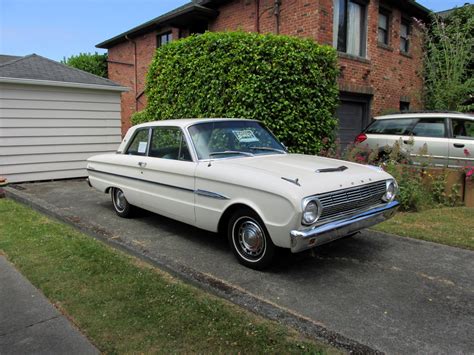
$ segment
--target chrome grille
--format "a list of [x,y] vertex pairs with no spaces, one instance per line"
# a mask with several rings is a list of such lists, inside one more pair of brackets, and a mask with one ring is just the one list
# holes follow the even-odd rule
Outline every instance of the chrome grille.
[[322,207],[322,214],[317,223],[326,222],[330,220],[334,220],[355,214],[365,210],[372,206],[378,205],[382,202],[382,198],[386,191],[386,180],[381,181],[352,188],[340,190],[322,194],[315,196],[320,200]]

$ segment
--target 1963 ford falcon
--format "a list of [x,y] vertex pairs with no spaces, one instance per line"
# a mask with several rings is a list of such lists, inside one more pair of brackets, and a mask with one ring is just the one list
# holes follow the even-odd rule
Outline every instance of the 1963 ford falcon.
[[379,168],[314,156],[287,153],[286,149],[260,121],[237,119],[181,119],[152,122],[135,126],[128,131],[116,154],[92,156],[88,161],[89,184],[100,191],[111,194],[113,205],[117,214],[122,217],[129,217],[135,206],[211,231],[226,233],[233,252],[241,263],[251,268],[262,269],[270,264],[278,247],[287,248],[296,253],[346,236],[390,218],[398,206],[396,199],[397,183],[392,177]]

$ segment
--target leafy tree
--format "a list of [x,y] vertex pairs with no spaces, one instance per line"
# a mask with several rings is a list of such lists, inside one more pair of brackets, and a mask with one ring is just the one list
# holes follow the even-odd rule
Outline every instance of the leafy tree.
[[338,73],[336,52],[329,46],[319,45],[312,40],[270,34],[266,35],[240,32],[207,33],[168,43],[158,49],[148,72],[146,88],[148,103],[145,110],[131,117],[134,124],[152,120],[192,117],[230,117],[256,119],[263,121],[293,152],[315,153],[332,143],[337,123],[334,114],[338,99],[337,77]]
[[439,110],[465,110],[466,106],[461,105],[474,93],[474,81],[473,77],[474,61],[474,6],[466,5],[455,10],[446,17],[442,18],[436,14],[432,14],[430,26],[424,27],[426,41],[425,62],[425,104],[428,109]]
[[61,63],[93,74],[99,76],[106,78],[108,77],[107,62],[107,54],[100,54],[96,52],[94,53],[81,53],[77,55],[73,55],[68,58],[64,57]]

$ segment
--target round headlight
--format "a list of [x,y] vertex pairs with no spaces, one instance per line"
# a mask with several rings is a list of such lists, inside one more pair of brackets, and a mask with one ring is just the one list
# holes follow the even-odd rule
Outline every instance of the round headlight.
[[392,202],[395,198],[397,191],[397,186],[395,182],[390,180],[388,180],[386,186],[386,192],[384,196],[383,195],[383,200],[386,202]]
[[310,225],[314,223],[319,219],[321,211],[321,207],[319,201],[315,199],[312,199],[307,202],[304,207],[302,220],[303,224]]

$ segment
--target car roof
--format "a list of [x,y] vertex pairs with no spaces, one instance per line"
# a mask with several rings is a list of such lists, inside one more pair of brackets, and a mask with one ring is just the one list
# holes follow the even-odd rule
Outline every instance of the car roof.
[[446,117],[455,118],[459,118],[471,120],[474,120],[474,116],[469,114],[462,113],[456,112],[420,112],[418,113],[414,112],[407,113],[401,113],[378,116],[374,117],[374,120],[394,119],[419,118],[425,117],[434,118],[438,118],[438,117],[442,118]]
[[214,122],[235,121],[247,120],[248,121],[258,121],[256,120],[245,119],[239,118],[185,118],[181,119],[177,119],[161,120],[144,123],[134,126],[134,128],[138,128],[154,126],[174,126],[184,128],[192,125],[198,123]]

